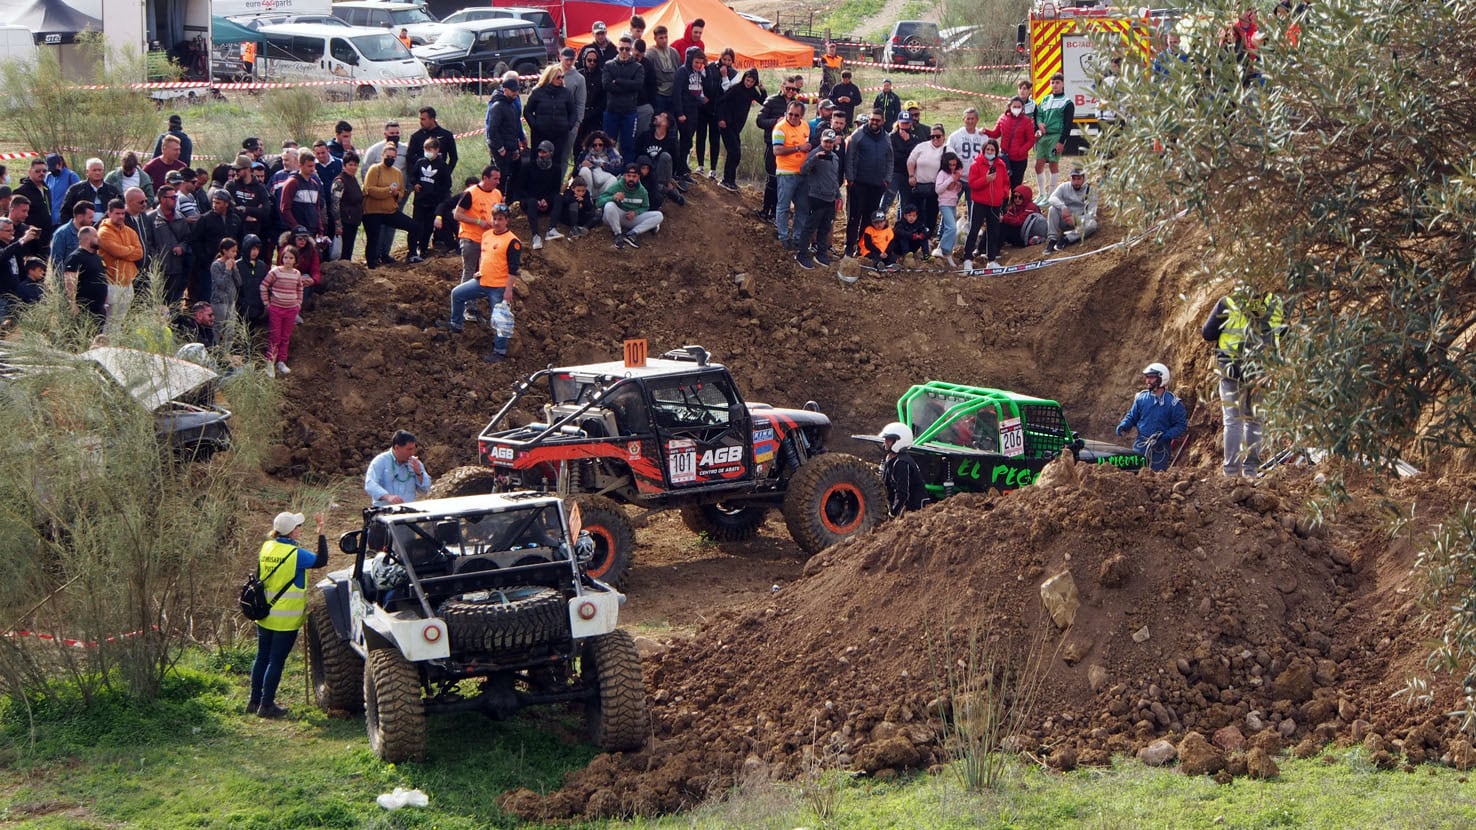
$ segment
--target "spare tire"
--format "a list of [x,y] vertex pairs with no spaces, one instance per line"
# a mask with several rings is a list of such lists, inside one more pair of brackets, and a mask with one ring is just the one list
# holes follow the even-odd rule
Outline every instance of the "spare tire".
[[475,495],[484,495],[496,492],[497,471],[493,468],[480,466],[463,466],[452,469],[434,481],[426,497],[431,499]]
[[783,509],[786,524],[795,542],[808,553],[812,554],[869,529],[881,519],[885,511],[885,498],[881,481],[875,467],[850,454],[828,453],[810,459],[790,478]]
[[519,586],[500,590],[485,591],[453,597],[442,604],[437,613],[446,621],[452,649],[458,652],[481,652],[486,653],[518,651],[546,643],[567,641],[570,636],[568,617],[563,595],[554,589],[534,586]]

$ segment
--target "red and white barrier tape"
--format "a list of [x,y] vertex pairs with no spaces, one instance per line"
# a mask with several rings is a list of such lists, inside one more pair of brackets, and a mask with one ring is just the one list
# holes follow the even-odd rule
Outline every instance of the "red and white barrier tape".
[[[52,634],[20,630],[7,632],[0,636],[10,639],[27,638],[33,638],[48,642],[55,642],[67,647],[80,648],[96,648],[101,643],[113,643],[145,634],[147,630],[138,630],[108,637],[100,641],[86,641],[62,637]],[[147,631],[158,631],[158,626],[151,626]]]
[[[129,90],[164,90],[195,89],[220,91],[265,90],[299,88],[317,88],[333,86],[373,86],[414,87],[438,85],[461,85],[479,82],[495,83],[501,78],[458,77],[392,79],[374,80],[347,78],[338,78],[322,81],[272,82],[262,81],[240,82],[204,82],[200,81],[144,82],[125,85]],[[73,87],[74,89],[90,91],[113,89],[110,85],[92,84]],[[536,75],[519,76],[521,80],[535,80],[540,76]]]

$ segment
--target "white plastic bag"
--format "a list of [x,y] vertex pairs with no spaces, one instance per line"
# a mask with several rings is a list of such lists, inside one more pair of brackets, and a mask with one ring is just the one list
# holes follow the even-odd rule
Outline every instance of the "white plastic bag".
[[491,324],[496,336],[507,338],[511,337],[514,331],[515,323],[513,312],[507,301],[503,300],[493,308],[491,316]]
[[392,811],[406,806],[417,807],[424,807],[428,805],[428,796],[418,788],[409,790],[397,786],[391,793],[380,794],[377,798],[377,803],[381,808]]

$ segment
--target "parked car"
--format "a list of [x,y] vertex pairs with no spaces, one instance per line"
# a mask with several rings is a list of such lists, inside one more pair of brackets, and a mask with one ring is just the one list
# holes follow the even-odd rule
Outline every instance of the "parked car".
[[560,46],[560,35],[556,22],[545,8],[515,6],[481,7],[463,9],[442,19],[442,25],[449,25],[495,19],[508,18],[520,19],[533,24],[545,47],[547,60],[552,62],[557,60]]
[[376,2],[372,0],[358,0],[354,2],[337,2],[332,4],[333,15],[354,26],[370,27],[390,30],[397,37],[401,28],[406,29],[413,46],[429,42],[439,32],[440,24],[421,4],[401,2]]
[[524,20],[503,18],[472,22],[450,26],[432,43],[415,47],[412,52],[425,66],[432,77],[494,78],[511,69],[522,75],[537,75],[547,60],[546,50],[534,26]]
[[772,31],[774,27],[774,22],[766,18],[748,13],[744,12],[736,12],[738,16],[754,24],[767,31]]
[[942,42],[938,26],[930,21],[906,20],[894,23],[883,49],[882,62],[907,67],[931,68],[939,66],[942,49]]

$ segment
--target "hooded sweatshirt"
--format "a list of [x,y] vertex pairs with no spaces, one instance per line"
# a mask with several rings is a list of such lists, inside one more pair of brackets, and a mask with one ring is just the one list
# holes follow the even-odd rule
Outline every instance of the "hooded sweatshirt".
[[645,60],[648,65],[647,74],[654,75],[654,90],[656,95],[669,96],[673,95],[673,78],[683,62],[683,53],[669,45],[663,48],[656,45],[653,38],[648,44]]
[[622,202],[618,203],[622,211],[632,211],[637,215],[645,213],[648,209],[650,202],[649,194],[644,186],[638,183],[633,187],[627,187],[623,174],[610,184],[600,195],[597,201],[597,205],[602,211],[605,205],[613,201],[612,197],[618,192],[623,194]]
[[1030,214],[1040,214],[1040,210],[1034,201],[1033,189],[1027,185],[1022,184],[1013,189],[1013,194],[1021,197],[1021,202],[1008,204],[1001,220],[1004,225],[1014,227],[1021,227]]
[[708,102],[703,85],[704,72],[694,68],[694,60],[705,55],[695,46],[686,51],[684,64],[676,71],[673,86],[673,113],[679,118],[684,116],[690,121],[696,118]]
[[678,55],[686,56],[689,47],[698,47],[705,55],[706,51],[705,43],[702,40],[694,38],[692,32],[695,21],[688,23],[685,29],[683,37],[670,44],[671,48],[675,50]]
[[983,134],[1000,141],[1002,152],[1011,161],[1018,162],[1026,160],[1036,141],[1035,135],[1036,123],[1034,117],[1023,112],[1019,117],[1007,110],[998,120],[994,128],[982,130]]

